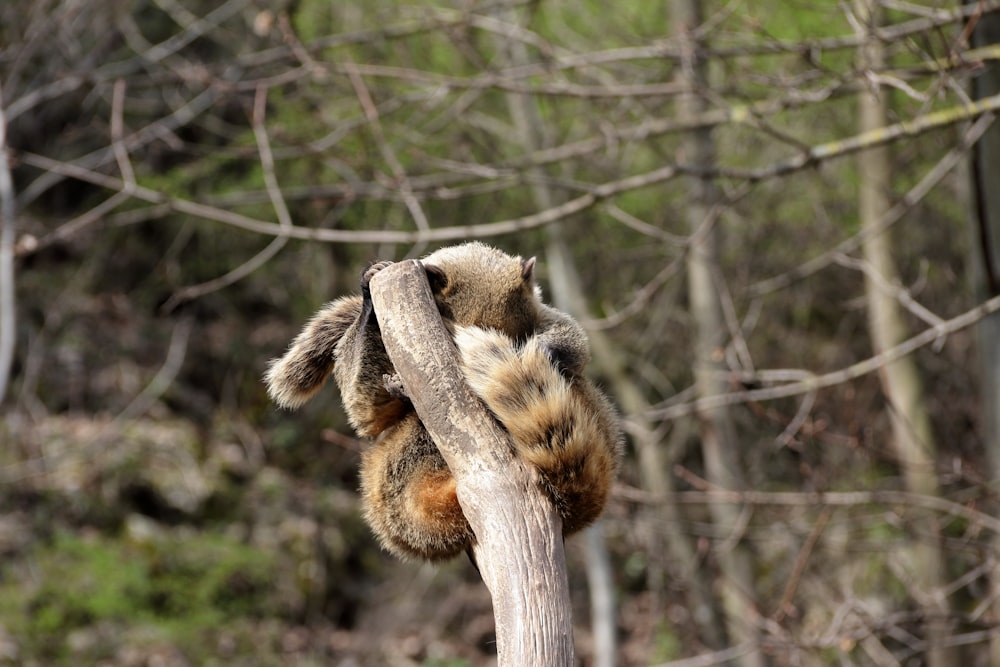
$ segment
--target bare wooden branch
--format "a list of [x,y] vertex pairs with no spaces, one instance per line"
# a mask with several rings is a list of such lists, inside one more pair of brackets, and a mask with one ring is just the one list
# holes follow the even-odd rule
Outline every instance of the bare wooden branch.
[[961,142],[950,150],[889,210],[885,212],[878,226],[870,231],[862,231],[838,244],[831,250],[809,260],[787,272],[764,280],[750,286],[749,295],[756,297],[763,296],[783,288],[812,275],[834,262],[837,255],[853,252],[862,244],[867,234],[883,232],[900,220],[963,160],[969,150],[985,133],[992,125],[995,119],[995,114],[991,113],[979,117],[963,134]]
[[441,320],[421,264],[413,260],[397,263],[378,273],[371,281],[372,298],[386,349],[418,414],[456,478],[459,501],[477,539],[472,551],[493,600],[499,665],[573,665],[574,661],[571,614],[561,521],[538,485],[535,472],[514,457],[510,438],[467,386],[458,365],[457,351]]
[[799,395],[841,384],[879,370],[889,363],[913,353],[917,350],[953,333],[972,326],[993,313],[1000,312],[1000,296],[996,296],[963,313],[943,322],[936,326],[930,327],[886,350],[841,369],[779,386],[710,395],[691,401],[654,408],[651,412],[653,416],[666,420],[673,419],[690,414],[699,409],[711,409],[730,404],[771,400]]
[[634,502],[660,504],[670,500],[683,504],[742,503],[753,505],[784,507],[850,507],[873,504],[886,505],[898,505],[933,510],[947,516],[958,517],[992,533],[1000,535],[1000,520],[985,512],[981,512],[968,505],[938,496],[931,496],[896,490],[825,492],[784,492],[740,491],[721,488],[710,485],[702,479],[678,466],[674,471],[697,490],[678,492],[670,499],[620,484],[615,485],[614,496]]
[[86,159],[71,163],[28,152],[20,155],[21,162],[60,177],[70,177],[109,189],[130,191],[133,198],[155,204],[167,204],[176,212],[222,223],[256,233],[288,238],[329,242],[422,243],[491,237],[542,227],[589,209],[602,202],[627,192],[664,183],[685,174],[706,178],[728,177],[753,182],[778,178],[828,160],[853,154],[864,149],[882,145],[931,130],[1000,111],[1000,94],[973,103],[960,105],[843,139],[814,146],[807,151],[763,167],[747,169],[709,168],[686,165],[669,165],[594,186],[573,199],[522,217],[478,224],[446,226],[423,230],[366,230],[320,229],[268,222],[217,207],[176,197],[138,185],[131,186],[119,178],[105,175],[83,165]]

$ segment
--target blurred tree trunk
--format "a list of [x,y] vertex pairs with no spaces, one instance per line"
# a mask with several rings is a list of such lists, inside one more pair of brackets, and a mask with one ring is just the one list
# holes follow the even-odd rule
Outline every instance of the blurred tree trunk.
[[[891,288],[901,283],[892,255],[892,240],[888,232],[878,233],[881,218],[890,207],[891,165],[888,148],[880,147],[861,152],[857,161],[859,188],[859,216],[864,235],[863,254],[866,263],[865,288],[870,334],[875,354],[882,353],[906,339],[908,333],[902,308]],[[940,496],[936,471],[936,449],[930,419],[923,396],[921,378],[912,355],[885,365],[879,374],[883,392],[888,403],[893,445],[902,470],[907,489],[917,495]],[[948,603],[943,588],[945,580],[937,515],[929,512],[914,512],[912,524],[919,534],[908,555],[913,583],[917,588],[914,597],[923,609],[927,644],[926,663],[929,667],[947,667],[956,663],[945,645],[948,633]],[[859,51],[861,72],[878,71],[884,63],[882,43],[874,34],[880,20],[879,6],[871,0],[855,0],[854,8],[859,30],[866,30],[865,41]],[[873,80],[869,80],[869,88],[859,94],[859,131],[876,130],[887,125],[886,98]]]
[[[724,351],[728,337],[716,277],[719,273],[718,254],[720,239],[719,227],[711,217],[715,206],[722,202],[716,183],[707,178],[689,178],[687,184],[689,195],[685,210],[690,242],[687,269],[690,315],[692,320],[694,346],[694,378],[698,396],[711,396],[727,392]],[[768,663],[757,645],[759,633],[751,555],[739,539],[718,553],[726,627],[731,643],[750,643],[756,647],[735,662],[747,667],[760,667]],[[677,120],[683,122],[701,117],[708,109],[701,92],[708,89],[708,64],[701,55],[700,39],[695,32],[702,22],[702,3],[698,0],[670,0],[670,10],[674,39],[683,51],[681,76],[689,89],[678,97],[676,110]],[[737,436],[728,407],[697,410],[702,450],[707,477],[713,485],[732,490],[744,489]],[[690,130],[681,147],[679,162],[706,167],[715,163],[715,148],[709,127]],[[731,536],[739,524],[740,507],[714,502],[710,507],[715,528],[720,535]]]
[[[977,270],[976,283],[977,298],[984,300],[1000,294],[1000,190],[997,186],[1000,181],[1000,124],[994,122],[973,149],[972,180],[974,240],[973,245]],[[1000,480],[1000,313],[985,317],[977,327],[981,374],[981,432],[989,463],[992,481]],[[1000,70],[995,61],[983,63],[984,70],[973,79],[973,97],[978,100],[1000,93]],[[993,13],[980,18],[972,35],[973,48],[977,48],[1000,43],[1000,15]],[[993,601],[992,620],[995,628],[1000,622],[1000,569],[994,569],[990,597]],[[1000,634],[991,638],[989,664],[1000,665]],[[994,536],[995,549],[1000,550],[1000,536]]]
[[7,136],[7,128],[2,91],[0,91],[0,406],[2,406],[10,377],[16,338],[15,315],[14,254],[15,219],[16,211],[13,180],[10,169]]
[[[653,528],[646,537],[650,568],[657,570],[652,576],[654,590],[662,576],[661,555],[666,554],[678,572],[683,572],[690,595],[687,605],[698,628],[701,640],[712,649],[722,648],[726,639],[720,631],[721,615],[704,572],[700,568],[693,540],[682,528],[686,525],[675,499],[675,488],[661,442],[661,434],[650,420],[643,417],[651,407],[640,387],[630,376],[626,362],[602,330],[588,331],[595,371],[605,378],[626,420],[626,429],[637,452],[641,484],[646,491],[664,502],[648,509],[644,524]],[[589,308],[579,272],[565,239],[563,222],[547,226],[546,264],[552,301],[559,308],[582,320],[589,318]],[[616,663],[614,608],[600,612],[600,600],[614,600],[614,590],[598,592],[596,587],[613,585],[612,581],[601,576],[600,560],[607,555],[599,525],[587,539],[588,571],[592,602],[595,640],[605,639],[613,644],[595,647],[595,667],[610,667]],[[527,153],[549,146],[544,125],[536,103],[528,94],[507,93],[507,104],[522,148]],[[536,208],[543,211],[560,203],[560,194],[549,187],[542,167],[531,167],[525,170],[532,184],[532,194]],[[511,39],[502,43],[501,47],[512,66],[530,63],[524,42]],[[514,9],[508,9],[506,18],[513,23],[517,21]]]

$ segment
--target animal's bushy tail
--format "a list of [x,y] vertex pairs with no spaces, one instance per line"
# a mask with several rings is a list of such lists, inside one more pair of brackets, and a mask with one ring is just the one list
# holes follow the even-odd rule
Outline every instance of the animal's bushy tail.
[[314,315],[290,344],[288,350],[282,357],[272,360],[264,377],[270,397],[280,406],[291,409],[298,408],[316,394],[326,382],[332,372],[335,360],[334,351],[346,331],[360,317],[362,302],[361,296],[347,296],[329,303]]
[[455,336],[467,382],[511,435],[519,457],[538,468],[544,486],[563,519],[565,533],[575,532],[597,518],[605,505],[619,463],[621,436],[613,410],[605,397],[583,377],[565,377],[553,362],[551,353],[538,337],[532,337],[520,346],[502,333],[475,327],[458,327]]

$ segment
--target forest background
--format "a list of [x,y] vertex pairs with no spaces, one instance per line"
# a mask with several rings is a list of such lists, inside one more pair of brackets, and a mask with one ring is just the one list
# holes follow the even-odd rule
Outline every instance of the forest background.
[[481,665],[496,659],[490,600],[470,563],[400,563],[380,551],[358,515],[358,451],[333,387],[295,414],[270,405],[259,378],[308,317],[326,301],[349,292],[370,260],[417,257],[442,245],[476,238],[538,260],[545,298],[580,318],[592,338],[592,376],[616,399],[629,436],[627,460],[604,520],[567,544],[578,656],[586,665],[1000,665],[1000,526],[996,480],[1000,478],[1000,172],[999,2],[750,0],[576,1],[16,0],[0,4],[0,346],[0,665]]

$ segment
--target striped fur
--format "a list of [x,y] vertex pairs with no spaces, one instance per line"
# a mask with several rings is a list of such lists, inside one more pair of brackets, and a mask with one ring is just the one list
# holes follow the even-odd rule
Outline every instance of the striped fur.
[[613,411],[605,398],[583,377],[564,376],[552,361],[551,352],[538,337],[530,337],[522,346],[498,331],[471,326],[461,326],[456,329],[455,340],[461,355],[463,371],[469,385],[511,435],[517,454],[538,469],[543,485],[562,517],[566,534],[576,532],[597,518],[606,502],[620,459],[621,437]]

